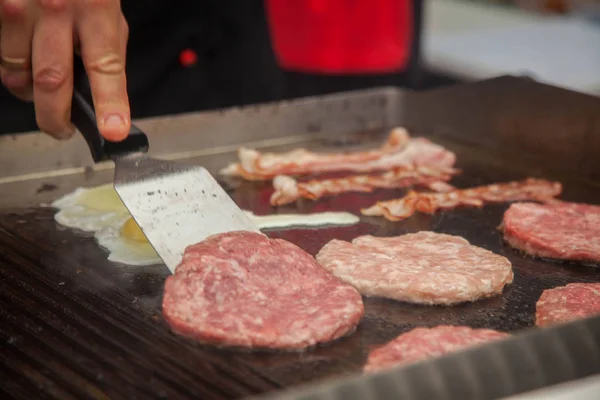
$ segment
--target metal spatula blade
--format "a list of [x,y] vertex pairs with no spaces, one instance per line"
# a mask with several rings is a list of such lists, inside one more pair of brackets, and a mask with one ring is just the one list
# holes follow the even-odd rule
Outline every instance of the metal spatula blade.
[[259,231],[249,218],[233,201],[206,169],[201,167],[181,165],[176,163],[158,160],[146,157],[129,156],[116,159],[116,168],[114,186],[120,197],[154,248],[168,267],[173,271],[175,267],[181,260],[183,252],[187,246],[200,242],[210,235],[238,230]]
[[115,164],[115,174],[114,187],[123,202],[149,241],[168,268],[173,272],[181,260],[186,247],[200,242],[209,236],[220,233],[242,230],[259,232],[258,228],[235,203],[206,169],[198,166],[190,166],[151,158],[147,156],[148,142],[146,135],[133,125],[129,136],[122,142],[115,143],[106,141],[101,137],[97,125],[93,108],[79,92],[75,91],[73,99],[71,120],[86,139],[95,162],[111,159]]

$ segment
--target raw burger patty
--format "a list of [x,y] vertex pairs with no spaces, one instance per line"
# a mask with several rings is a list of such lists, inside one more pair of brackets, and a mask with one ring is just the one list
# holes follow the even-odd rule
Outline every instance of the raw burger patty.
[[593,315],[600,314],[600,283],[572,283],[565,286],[547,290],[543,292],[536,305],[536,325],[542,327],[571,321],[588,317]]
[[416,328],[409,332],[402,334],[390,342],[370,353],[364,369],[365,372],[372,372],[390,368],[402,364],[406,364],[455,352],[465,348],[508,337],[506,333],[488,329],[474,329],[464,326],[449,326],[445,325],[432,328]]
[[533,256],[546,258],[590,262],[600,262],[600,206],[578,203],[558,202],[548,204],[526,203],[518,203],[511,205],[504,215],[502,227],[504,234],[505,241],[513,247]]
[[319,263],[334,274],[355,287],[364,295],[384,297],[414,303],[446,305],[475,300],[501,293],[505,285],[511,283],[513,279],[512,267],[509,260],[484,249],[471,245],[462,237],[425,231],[388,238],[361,236],[354,239],[351,243],[334,239],[324,246],[316,256]]
[[173,331],[201,342],[227,346],[261,348],[298,349],[339,338],[353,331],[364,313],[361,296],[353,287],[344,283],[318,265],[314,258],[294,244],[278,239],[270,239],[265,235],[249,232],[233,232],[213,236],[200,243],[187,248],[175,274],[166,280],[163,302],[163,314]]

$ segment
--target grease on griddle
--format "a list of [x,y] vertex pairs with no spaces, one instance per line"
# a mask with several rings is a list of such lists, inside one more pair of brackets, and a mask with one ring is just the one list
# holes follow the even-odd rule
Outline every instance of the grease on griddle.
[[36,190],[36,194],[38,194],[46,192],[50,192],[54,191],[58,189],[58,186],[54,184],[43,183],[43,184],[39,186]]

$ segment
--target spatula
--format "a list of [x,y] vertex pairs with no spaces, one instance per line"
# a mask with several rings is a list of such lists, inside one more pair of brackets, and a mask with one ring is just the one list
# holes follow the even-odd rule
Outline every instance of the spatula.
[[123,142],[111,142],[104,140],[99,131],[94,111],[91,105],[79,91],[75,89],[72,104],[71,121],[82,134],[87,142],[95,162],[111,160],[115,163],[114,187],[119,196],[155,250],[173,274],[181,259],[186,247],[200,242],[209,236],[220,233],[242,230],[260,232],[248,217],[234,202],[205,168],[154,159],[147,156],[149,145],[147,136],[133,124],[128,137]]

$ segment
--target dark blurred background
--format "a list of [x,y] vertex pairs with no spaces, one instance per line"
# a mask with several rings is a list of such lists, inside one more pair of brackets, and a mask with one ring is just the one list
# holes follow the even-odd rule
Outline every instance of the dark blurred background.
[[[477,46],[487,47],[483,42],[471,46],[474,59],[455,43],[466,43],[464,38],[453,36],[459,28],[473,27],[469,37],[486,37],[476,30],[514,24],[524,15],[536,24],[540,16],[566,15],[576,10],[587,9],[586,18],[594,17],[598,1],[537,0],[503,1],[399,0],[309,0],[298,2],[272,0],[122,0],[122,7],[130,26],[127,66],[129,91],[133,118],[190,112],[380,86],[393,86],[422,90],[498,74],[515,72],[512,66],[492,70],[474,69],[468,73],[452,58],[452,54],[469,65],[487,64]],[[286,26],[295,23],[316,24],[323,21],[324,32],[311,25],[311,40],[287,42],[289,51],[316,55],[314,68],[282,66],[281,57],[274,48],[273,20],[280,17],[278,27],[301,38],[306,26]],[[0,88],[0,134],[36,130],[33,108],[12,98],[4,88]],[[356,55],[365,54],[365,45],[372,44],[375,57],[386,52],[381,40],[386,36],[397,35],[399,39],[390,46],[406,53],[407,59],[387,70],[380,65],[372,70],[352,60],[352,43],[356,43]],[[365,21],[350,12],[355,7],[368,7],[381,13],[365,13]],[[287,14],[280,12],[293,3],[306,5],[304,19],[296,9]],[[319,64],[338,56],[350,60],[330,68]],[[386,10],[406,11],[407,19],[392,19],[385,15]],[[538,78],[536,66],[524,65],[523,73]],[[489,54],[498,57],[498,38],[494,38],[494,46],[487,46]],[[328,37],[347,35],[347,41],[327,41]],[[431,56],[423,57],[424,50],[431,50]],[[338,19],[323,20],[331,15],[338,15]],[[507,48],[515,43],[507,40]],[[520,58],[507,53],[508,58]]]

